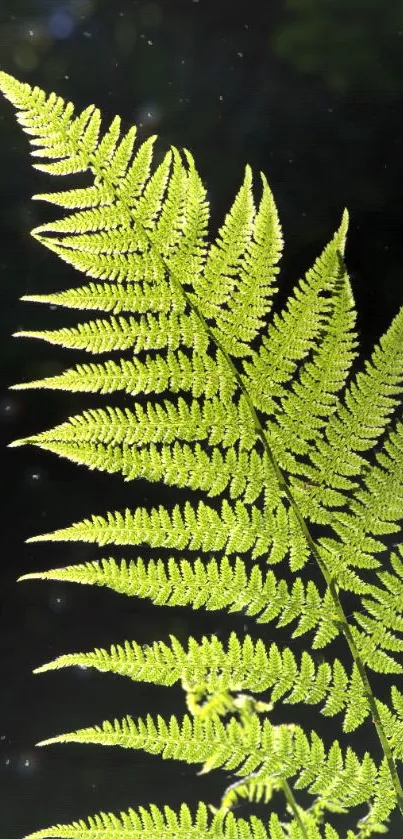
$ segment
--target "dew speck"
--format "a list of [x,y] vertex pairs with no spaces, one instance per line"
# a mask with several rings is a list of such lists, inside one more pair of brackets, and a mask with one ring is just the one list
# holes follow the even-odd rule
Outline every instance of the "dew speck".
[[33,755],[22,754],[18,758],[16,769],[21,776],[25,776],[30,775],[37,769],[38,763],[38,758],[32,754]]
[[21,403],[16,397],[12,396],[7,396],[0,399],[0,421],[10,421],[17,417],[20,412],[21,407]]
[[70,603],[67,594],[57,592],[51,594],[48,599],[48,604],[51,610],[56,613],[61,613],[65,611],[69,608]]

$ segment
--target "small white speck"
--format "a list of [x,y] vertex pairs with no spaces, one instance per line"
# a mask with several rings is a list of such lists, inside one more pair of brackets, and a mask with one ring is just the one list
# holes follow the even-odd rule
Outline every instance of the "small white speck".
[[243,58],[243,54],[244,56],[243,52],[239,51],[238,50],[237,55],[239,58]]
[[92,33],[88,31],[83,31],[83,36],[85,37],[90,38],[92,37]]
[[151,40],[147,40],[147,44],[149,45],[153,45],[153,41]]
[[31,28],[29,31],[29,36],[32,37],[34,36],[34,32]]
[[219,95],[219,100],[222,101],[223,101],[223,97],[224,99],[223,95]]

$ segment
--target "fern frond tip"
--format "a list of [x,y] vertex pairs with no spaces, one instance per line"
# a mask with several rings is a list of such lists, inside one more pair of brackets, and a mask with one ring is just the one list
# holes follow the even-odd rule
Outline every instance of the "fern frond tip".
[[36,332],[32,330],[20,330],[20,331],[12,333],[12,337],[17,337],[17,338],[21,337],[28,338],[40,338],[41,336],[39,332]]
[[26,544],[44,541],[56,541],[58,540],[54,539],[54,534],[50,533],[50,534],[37,535],[32,537],[29,537],[26,541],[25,539]]
[[16,448],[27,444],[30,440],[30,438],[21,438],[8,443],[7,446],[9,448]]
[[33,572],[25,574],[24,574],[20,576],[16,579],[17,582],[24,581],[28,579],[43,579],[47,578],[42,574],[40,572]]
[[347,233],[347,230],[349,222],[349,213],[348,208],[345,207],[343,210],[342,217],[342,221],[341,223],[344,227]]
[[345,248],[349,222],[349,216],[348,209],[344,208],[342,215],[341,221],[338,229],[335,235],[335,239],[339,244],[341,255],[344,257]]
[[9,390],[27,390],[31,388],[34,389],[43,387],[42,380],[33,380],[35,381],[22,382],[9,386]]
[[51,670],[60,669],[60,665],[58,666],[56,665],[54,661],[39,666],[33,669],[31,672],[36,675]]
[[65,742],[63,736],[58,736],[50,738],[35,743],[35,747],[41,747],[55,743],[61,742]]
[[[40,302],[41,299],[43,295],[24,295],[19,298],[21,302]],[[17,335],[20,333],[15,333],[13,334]]]

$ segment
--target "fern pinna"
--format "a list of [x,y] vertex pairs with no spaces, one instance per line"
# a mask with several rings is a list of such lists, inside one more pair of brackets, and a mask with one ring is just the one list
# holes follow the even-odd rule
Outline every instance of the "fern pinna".
[[[334,818],[348,812],[357,826],[343,835],[362,839],[386,830],[391,812],[403,809],[398,763],[403,759],[403,694],[391,677],[402,673],[403,625],[403,551],[400,544],[388,556],[384,538],[397,533],[402,515],[403,425],[398,413],[403,381],[403,307],[358,374],[354,302],[343,256],[348,219],[346,211],[335,235],[278,313],[272,313],[282,241],[275,203],[263,174],[259,202],[254,199],[250,167],[214,242],[208,239],[209,202],[190,153],[173,148],[153,166],[153,136],[135,148],[136,128],[122,134],[118,116],[103,130],[99,111],[93,105],[75,117],[73,105],[0,72],[0,88],[16,108],[18,121],[30,137],[37,168],[50,175],[91,174],[90,186],[34,196],[64,209],[64,217],[36,228],[33,237],[90,278],[84,285],[23,299],[104,313],[73,328],[17,333],[97,355],[107,354],[106,360],[80,364],[60,374],[14,387],[128,394],[131,407],[91,408],[51,429],[12,444],[30,443],[89,467],[199,492],[194,502],[100,513],[29,541],[80,540],[100,544],[148,546],[156,557],[111,558],[22,576],[101,586],[163,604],[246,613],[260,623],[290,627],[290,640],[304,636],[308,648],[299,655],[281,644],[232,634],[224,644],[215,636],[182,644],[174,637],[144,648],[135,642],[61,656],[34,672],[80,665],[160,685],[182,684],[188,711],[180,718],[125,718],[53,737],[40,743],[82,742],[139,749],[195,764],[205,772],[224,767],[232,781],[216,807],[201,802],[197,809],[152,806],[117,814],[101,813],[80,821],[39,830],[29,837],[73,837],[77,839],[188,839],[338,839]],[[380,747],[360,754],[297,724],[271,722],[272,709],[281,710],[281,702],[317,705],[321,715],[338,718],[344,735],[366,724]],[[268,820],[237,818],[231,808],[241,798],[268,803]],[[372,672],[389,677],[388,703],[375,696]],[[331,644],[338,635],[347,643],[345,663],[333,655]],[[308,650],[328,649],[319,663]],[[169,561],[158,556],[158,549],[171,549]],[[346,615],[346,598],[357,607]]]

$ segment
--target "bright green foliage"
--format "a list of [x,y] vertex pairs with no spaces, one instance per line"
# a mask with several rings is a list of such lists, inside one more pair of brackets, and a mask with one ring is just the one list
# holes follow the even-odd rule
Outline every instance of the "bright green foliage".
[[[358,374],[354,372],[358,354],[353,295],[343,257],[348,219],[345,211],[336,233],[280,311],[272,311],[283,242],[276,207],[264,175],[257,203],[250,168],[214,241],[208,233],[209,206],[191,154],[174,148],[153,165],[154,136],[136,147],[135,127],[122,136],[119,117],[103,130],[99,111],[91,105],[77,117],[71,104],[0,72],[0,88],[17,109],[17,119],[30,137],[38,169],[53,175],[87,173],[88,186],[34,196],[64,209],[64,215],[33,230],[34,238],[90,278],[83,286],[23,299],[102,313],[100,317],[59,330],[23,330],[16,334],[108,357],[71,367],[59,375],[14,386],[96,393],[124,393],[126,404],[91,407],[57,426],[13,443],[35,445],[93,469],[119,473],[128,481],[141,478],[188,490],[190,500],[165,506],[97,512],[56,532],[34,537],[30,541],[86,541],[101,544],[144,546],[156,551],[156,558],[106,559],[22,576],[107,587],[121,594],[151,599],[153,604],[242,613],[284,632],[280,641],[232,634],[224,644],[216,637],[190,638],[184,647],[174,636],[145,647],[132,640],[106,649],[67,654],[36,668],[35,673],[70,666],[92,667],[143,682],[183,687],[187,716],[127,718],[48,738],[40,743],[83,742],[141,750],[198,765],[203,773],[222,767],[234,777],[218,807],[201,805],[193,816],[184,804],[177,812],[154,805],[118,815],[101,813],[82,821],[38,831],[28,838],[65,837],[84,839],[338,839],[334,818],[352,811],[357,827],[342,834],[345,839],[363,839],[384,831],[395,807],[403,813],[403,793],[396,766],[403,760],[403,693],[392,683],[389,704],[375,694],[371,671],[390,676],[402,673],[403,629],[403,550],[399,543],[386,559],[386,537],[399,533],[403,512],[403,427],[399,407],[403,383],[403,307]],[[342,742],[289,722],[274,724],[270,716],[297,704],[317,706],[318,713],[339,723]],[[265,802],[270,812],[267,825],[255,818],[236,818],[230,809],[241,801]],[[345,743],[347,734],[365,724],[368,729],[360,755]],[[346,662],[334,656],[331,644],[337,636],[346,642]],[[297,653],[291,649],[295,638],[303,638],[306,648]],[[170,559],[160,559],[157,551],[170,548]]]

